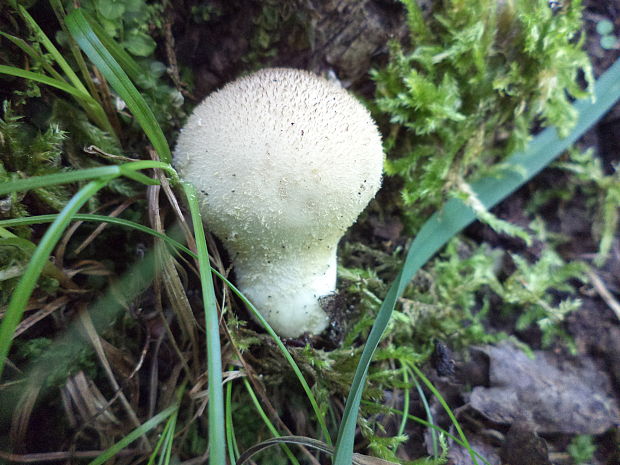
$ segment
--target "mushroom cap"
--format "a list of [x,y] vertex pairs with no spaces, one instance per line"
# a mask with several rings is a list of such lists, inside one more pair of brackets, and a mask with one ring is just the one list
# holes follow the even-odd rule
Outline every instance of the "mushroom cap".
[[262,70],[232,82],[207,97],[193,112],[180,134],[174,156],[174,163],[182,178],[194,184],[202,195],[201,210],[208,228],[223,240],[230,252],[243,255],[261,252],[268,255],[283,248],[303,249],[332,248],[379,189],[384,158],[379,131],[365,107],[338,85],[308,72],[294,69],[274,68]]

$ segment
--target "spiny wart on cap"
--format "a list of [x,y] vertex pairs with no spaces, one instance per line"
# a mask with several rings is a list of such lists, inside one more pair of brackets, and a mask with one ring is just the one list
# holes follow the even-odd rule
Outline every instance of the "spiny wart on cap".
[[350,94],[336,84],[306,71],[275,68],[262,70],[232,82],[210,95],[198,105],[182,130],[175,150],[174,161],[181,177],[194,184],[201,195],[201,211],[207,227],[223,241],[234,262],[237,285],[279,334],[286,337],[295,337],[305,333],[318,333],[327,327],[328,319],[319,302],[320,298],[334,292],[336,281],[336,252],[338,240],[380,188],[384,157],[380,134],[367,109]]

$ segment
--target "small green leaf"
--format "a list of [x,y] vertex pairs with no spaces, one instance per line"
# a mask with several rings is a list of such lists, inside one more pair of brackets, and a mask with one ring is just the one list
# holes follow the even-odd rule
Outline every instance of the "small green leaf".
[[617,39],[615,36],[611,35],[606,35],[600,38],[600,44],[603,49],[610,50],[615,48],[617,43]]
[[62,90],[80,99],[86,100],[91,98],[88,94],[78,89],[63,81],[49,77],[41,73],[33,72],[10,66],[0,65],[0,74],[5,74],[23,78],[42,83]]
[[149,63],[149,69],[151,73],[154,77],[159,77],[163,76],[166,71],[166,65],[163,63],[159,61],[154,60]]
[[142,0],[126,0],[125,2],[126,8],[128,12],[135,13],[140,11],[146,8],[146,3]]
[[150,56],[154,51],[156,47],[156,43],[151,37],[146,34],[142,32],[137,31],[132,33],[124,43],[124,44],[129,52],[136,56],[140,56],[145,57]]
[[101,0],[97,2],[97,11],[106,19],[111,20],[115,20],[119,18],[124,14],[125,10],[125,4],[120,2],[113,1],[107,0]]
[[597,23],[596,28],[597,33],[603,36],[607,35],[612,33],[614,29],[614,25],[611,21],[607,19],[603,19]]

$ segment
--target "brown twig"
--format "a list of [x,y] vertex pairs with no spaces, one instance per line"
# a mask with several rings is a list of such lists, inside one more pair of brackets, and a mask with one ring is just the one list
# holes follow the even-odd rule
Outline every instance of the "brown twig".
[[[100,223],[95,229],[75,250],[74,253],[77,255],[92,242],[93,242],[98,235],[108,226],[108,223]],[[128,198],[111,212],[107,216],[114,218],[121,214],[121,213],[135,202],[135,198]]]
[[[163,15],[165,20],[163,27],[165,47],[166,54],[169,66],[167,70],[169,75],[178,91],[184,96],[195,102],[196,98],[187,88],[187,84],[184,83],[180,77],[175,50],[175,44],[174,37],[172,33],[172,14]],[[166,2],[166,8],[168,11],[169,2]]]
[[613,311],[618,319],[620,320],[620,303],[615,299],[611,293],[607,288],[601,278],[593,271],[590,268],[587,272],[589,278],[594,288],[599,295]]
[[96,67],[92,67],[92,71],[99,83],[99,84],[97,89],[100,95],[100,101],[109,119],[111,125],[119,139],[122,133],[119,120],[118,119],[116,109],[112,103],[113,98],[105,78]]

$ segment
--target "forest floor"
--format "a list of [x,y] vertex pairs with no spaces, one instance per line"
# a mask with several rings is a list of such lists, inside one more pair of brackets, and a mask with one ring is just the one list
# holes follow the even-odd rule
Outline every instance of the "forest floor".
[[[576,187],[571,194],[540,200],[535,214],[528,210],[537,193],[571,182],[570,174],[559,166],[551,166],[491,211],[499,218],[531,232],[532,218],[543,217],[546,236],[554,239],[557,251],[565,262],[577,261],[589,264],[587,281],[570,279],[580,302],[579,308],[569,313],[561,324],[563,337],[547,342],[540,325],[518,325],[518,314],[501,311],[498,296],[491,297],[485,327],[489,334],[504,334],[500,341],[453,348],[449,336],[426,343],[435,347],[431,358],[421,367],[455,413],[474,449],[493,465],[567,465],[571,464],[620,465],[620,237],[615,233],[608,258],[600,266],[594,263],[599,244],[591,228],[598,220],[592,198]],[[179,27],[183,22],[172,12],[158,40],[158,52],[171,63],[171,78],[183,93],[189,107],[236,75],[247,61],[265,60],[267,49],[258,53],[248,37],[251,15],[224,16],[209,29]],[[386,39],[404,36],[402,22],[393,16],[403,12],[389,1],[366,2],[384,8],[364,27],[386,30],[382,43],[368,43],[346,34],[361,26],[353,21],[336,40],[321,42],[312,51],[301,55],[294,46],[288,49],[283,38],[274,46],[277,51],[270,59],[271,66],[296,66],[319,72],[334,71],[345,85],[367,99],[374,96],[374,85],[367,71],[386,62]],[[16,451],[24,456],[96,440],[107,431],[102,427],[84,440],[80,426],[66,427],[66,436],[59,440],[52,426],[64,412],[57,399],[28,409],[28,420],[15,415],[0,424],[0,435],[7,431],[22,441]],[[285,423],[296,425],[298,431],[307,427],[306,413],[287,405],[290,380],[281,382],[282,361],[273,355],[275,348],[258,349],[254,346],[261,328],[249,321],[247,329],[234,334],[248,344],[243,351],[265,385],[275,393],[271,399]],[[411,239],[395,207],[374,206],[348,234],[345,241],[377,250],[381,257],[395,257]],[[620,30],[620,1],[585,1],[585,46],[597,78],[620,57],[620,39],[611,47],[602,47],[602,37]],[[501,276],[511,276],[519,266],[507,257],[517,255],[533,262],[544,260],[545,242],[536,238],[529,246],[523,240],[500,233],[479,222],[468,227],[461,236],[464,244],[484,244],[488,251],[503,251],[495,272]],[[620,167],[620,108],[618,104],[578,141],[577,151],[593,150],[607,177]],[[405,431],[410,439],[398,449],[397,458],[407,462],[435,452],[430,431],[422,425],[410,422]],[[328,351],[341,348],[343,333],[336,325],[326,336],[286,341],[299,360],[303,360],[305,344]],[[343,254],[343,267],[358,268],[372,264],[379,256],[357,250]],[[175,349],[165,345],[160,361],[150,353],[145,359],[154,371],[159,362],[167,374],[175,372]],[[119,372],[128,370],[140,357],[140,347],[135,346],[131,363],[123,352],[106,346]],[[467,450],[453,443],[449,444],[448,464],[467,465],[473,462]],[[454,433],[454,428],[435,397],[428,406],[438,424]],[[403,388],[382,392],[383,406],[403,408]],[[113,242],[108,253],[97,252],[93,260],[122,262],[123,251]],[[399,418],[376,416],[373,420],[388,436],[397,430]],[[141,316],[136,319],[149,335],[165,332],[159,321]],[[390,202],[397,194],[398,182],[388,179],[377,203]],[[419,394],[412,387],[410,413],[423,418],[427,414]],[[148,411],[140,397],[148,381],[139,386],[130,375],[126,385],[134,391],[140,411]],[[334,312],[344,314],[360,296],[351,298],[344,290]],[[338,48],[342,42],[360,48],[355,60]],[[183,85],[183,68],[191,68],[194,76],[191,88]],[[53,326],[35,331],[33,338],[52,335],[58,328]],[[154,304],[156,292],[147,292],[138,308]],[[367,437],[359,434],[358,451],[369,454]],[[606,19],[616,28],[603,34],[598,25]],[[338,28],[327,19],[315,23],[318,29]],[[174,120],[168,132],[173,137],[183,121]],[[197,292],[189,292],[191,306],[199,307]],[[334,392],[334,404],[341,406],[343,392]],[[459,251],[467,259],[473,254],[470,245]],[[244,414],[243,398],[239,393],[239,415]],[[141,332],[127,323],[126,334]],[[562,290],[551,291],[558,300],[565,296]],[[7,99],[10,89],[2,89],[0,96]],[[274,357],[272,361],[259,360],[266,354]],[[223,269],[229,268],[222,250]],[[44,14],[35,17],[45,26]],[[3,449],[12,440],[0,440]],[[135,250],[143,243],[134,239]],[[242,425],[239,434],[249,434]],[[307,373],[315,373],[308,362]]]

